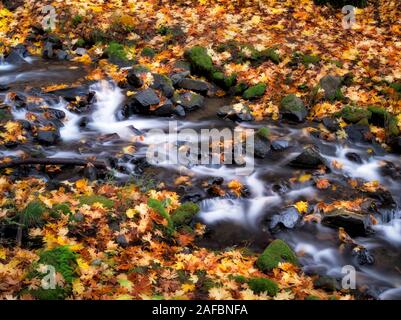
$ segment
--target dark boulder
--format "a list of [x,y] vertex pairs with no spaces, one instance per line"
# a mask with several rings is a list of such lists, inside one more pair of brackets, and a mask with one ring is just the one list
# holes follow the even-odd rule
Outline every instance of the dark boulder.
[[60,133],[58,130],[47,131],[43,130],[39,130],[36,138],[38,142],[42,145],[53,145],[59,142],[61,138]]
[[320,155],[316,147],[312,146],[307,146],[299,155],[289,162],[289,164],[291,167],[307,169],[313,169],[317,168],[322,165],[326,165],[324,160]]
[[335,118],[329,117],[324,117],[322,120],[323,125],[331,132],[335,132],[341,129],[340,125],[339,125],[337,120]]
[[209,89],[209,85],[208,83],[204,81],[186,78],[183,79],[177,83],[177,87],[184,89],[193,91],[199,93],[203,95],[207,94],[207,93]]
[[260,134],[259,130],[254,136],[254,153],[255,157],[262,159],[266,157],[270,150],[270,146],[271,144],[269,139],[267,135]]
[[287,140],[278,139],[273,141],[272,141],[271,145],[271,149],[274,151],[282,151],[287,149],[291,147],[290,142]]
[[308,113],[306,109],[302,100],[293,94],[290,94],[285,97],[281,100],[280,107],[280,112],[283,117],[284,118],[291,121],[299,122],[303,122],[305,119]]
[[361,236],[365,236],[371,233],[372,231],[371,227],[372,223],[370,218],[370,214],[363,212],[354,212],[339,208],[323,214],[321,222],[323,225],[334,228],[338,228],[342,227],[351,237]]
[[328,75],[323,77],[320,81],[320,85],[323,90],[324,90],[325,94],[325,99],[331,101],[338,100],[343,97],[342,96],[341,88],[343,83],[343,81],[342,77],[330,75]]
[[366,142],[371,142],[373,137],[370,131],[370,129],[368,125],[362,124],[353,124],[346,126],[344,129],[347,135],[349,140],[353,142],[357,142],[361,143]]
[[126,78],[128,83],[129,84],[135,88],[139,88],[143,86],[144,82],[141,77],[141,73],[139,70],[135,69],[130,69]]
[[65,118],[66,116],[65,112],[61,110],[50,108],[46,108],[48,109],[44,109],[44,110],[48,116],[48,118],[53,119],[58,119],[60,120]]
[[360,164],[364,163],[363,162],[361,157],[358,153],[352,152],[348,152],[345,156],[349,161],[354,162]]
[[180,105],[177,105],[174,110],[174,114],[175,114],[180,117],[185,117],[186,115],[185,109]]
[[190,75],[190,71],[181,71],[183,72],[178,72],[170,74],[170,78],[172,82],[173,85],[175,86],[181,81]]
[[175,113],[174,110],[175,109],[173,103],[170,101],[172,100],[168,100],[162,105],[152,112],[152,114],[156,116],[167,117],[171,116]]
[[374,264],[375,260],[373,255],[364,247],[360,246],[356,246],[352,251],[352,255],[356,258],[357,263],[360,265],[370,265]]
[[159,104],[160,100],[156,93],[153,89],[149,88],[138,92],[130,98],[124,111],[125,116],[128,116],[132,114],[150,114],[150,107]]
[[56,57],[55,54],[55,52],[54,43],[50,42],[46,42],[43,48],[42,55],[43,58],[46,59],[52,59]]
[[184,92],[182,93],[176,93],[173,97],[172,101],[177,104],[181,106],[186,110],[184,111],[192,111],[196,109],[200,108],[204,106],[204,97],[198,94],[191,92]]
[[[27,55],[27,52],[26,52],[22,49],[18,47],[19,48],[15,47],[17,48],[12,48],[10,52],[5,59],[5,62],[12,65],[20,65],[28,62],[24,59]],[[26,50],[24,46],[23,48]]]
[[390,138],[389,143],[388,143],[394,153],[401,154],[401,137],[396,137],[391,139]]
[[170,98],[174,95],[174,89],[172,80],[165,75],[159,74],[153,74],[153,83],[151,86],[151,88],[161,91],[165,97]]
[[238,104],[224,106],[219,109],[217,113],[218,116],[222,118],[227,118],[233,121],[252,121],[255,119],[254,118],[249,107],[241,103],[236,103]]

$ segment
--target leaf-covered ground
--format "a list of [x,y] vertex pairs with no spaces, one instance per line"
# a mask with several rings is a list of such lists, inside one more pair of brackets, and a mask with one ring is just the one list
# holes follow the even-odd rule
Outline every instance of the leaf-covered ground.
[[[127,65],[138,63],[155,72],[168,73],[177,61],[183,59],[184,51],[196,45],[204,46],[215,64],[228,75],[236,73],[238,82],[250,85],[265,83],[267,88],[259,100],[247,101],[257,120],[267,117],[278,118],[280,99],[292,92],[308,103],[309,118],[320,118],[339,111],[349,104],[363,108],[373,105],[384,108],[393,115],[400,126],[401,56],[401,11],[397,0],[384,1],[378,10],[373,6],[357,10],[356,24],[351,31],[341,27],[343,13],[326,6],[315,6],[312,0],[264,1],[245,1],[239,4],[228,1],[111,1],[93,0],[29,1],[12,11],[0,6],[0,52],[6,54],[12,46],[25,42],[32,54],[42,55],[44,43],[35,36],[45,15],[41,10],[47,5],[53,5],[57,14],[56,29],[51,32],[58,37],[72,55],[78,47],[86,48],[86,54],[73,59],[94,68],[87,79],[96,80],[109,76],[118,82],[126,81],[126,72],[102,58],[114,56]],[[256,262],[260,255],[243,248],[215,251],[197,247],[194,242],[203,235],[205,227],[199,224],[190,227],[173,219],[180,204],[178,196],[161,188],[144,192],[134,185],[118,186],[106,183],[92,183],[82,180],[55,188],[48,188],[42,180],[31,178],[13,182],[5,175],[0,180],[0,219],[14,225],[15,237],[20,247],[5,242],[0,245],[0,298],[146,299],[351,299],[348,292],[315,290],[312,278],[304,275],[296,265],[283,261],[273,269],[262,272]],[[320,79],[329,74],[341,76],[351,75],[352,82],[343,87],[339,99],[327,100],[319,85]],[[0,135],[2,142],[26,140],[20,123],[9,121]],[[57,288],[49,292],[40,290],[46,264],[56,265]],[[384,129],[370,126],[380,143],[386,140]],[[307,203],[300,202],[295,205],[300,213],[307,211]],[[326,190],[331,184],[322,179],[317,188]],[[267,50],[275,53],[266,60],[260,56]],[[276,283],[266,282],[253,278],[271,279]]]

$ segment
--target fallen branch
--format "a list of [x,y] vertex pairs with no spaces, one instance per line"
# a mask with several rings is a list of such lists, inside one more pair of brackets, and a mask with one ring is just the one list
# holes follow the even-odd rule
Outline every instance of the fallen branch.
[[[96,160],[75,159],[65,158],[29,158],[25,159],[17,159],[6,162],[0,163],[0,169],[16,167],[24,165],[63,165],[82,166],[86,166],[91,165],[99,169],[107,169],[107,165],[104,161]],[[0,161],[4,161],[5,159],[0,160]]]

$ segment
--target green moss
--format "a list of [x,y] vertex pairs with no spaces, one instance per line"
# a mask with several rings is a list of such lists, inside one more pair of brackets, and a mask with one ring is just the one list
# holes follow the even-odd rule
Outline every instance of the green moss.
[[372,113],[368,110],[351,106],[345,106],[340,112],[336,113],[336,116],[341,117],[347,122],[352,123],[356,123],[365,118],[370,120]]
[[305,300],[320,300],[320,298],[316,296],[312,295],[310,295],[306,297]]
[[280,63],[281,59],[279,54],[277,53],[275,48],[268,48],[270,49],[266,49],[262,51],[261,51],[260,55],[265,59],[271,60],[273,63],[278,64]]
[[270,134],[270,130],[266,127],[261,127],[263,128],[257,129],[259,130],[255,133],[259,136],[263,138],[268,139]]
[[104,208],[111,209],[114,205],[114,201],[103,196],[97,195],[91,195],[87,196],[81,196],[79,199],[81,205],[88,205],[90,206],[94,204],[94,203],[98,203],[102,204]]
[[146,47],[142,49],[141,55],[147,57],[152,58],[156,55],[155,51],[152,48]]
[[184,56],[190,63],[191,64],[191,68],[196,72],[200,73],[209,77],[214,70],[214,68],[212,59],[207,53],[207,52],[206,48],[199,46],[195,46],[190,49],[186,51],[185,50]]
[[79,39],[78,40],[75,44],[77,47],[84,47],[85,45],[85,40],[81,38]]
[[399,135],[398,121],[397,120],[393,115],[389,114],[386,118],[385,127],[387,136],[391,137],[395,137]]
[[237,282],[242,284],[247,283],[248,279],[244,276],[240,275],[236,275],[234,276],[230,276],[230,278]]
[[13,117],[11,113],[4,109],[0,109],[0,121],[2,121],[11,120]]
[[34,264],[32,270],[27,277],[31,279],[36,277],[41,278],[49,274],[43,274],[36,270],[40,264],[54,267],[56,272],[60,273],[63,277],[65,282],[63,287],[57,286],[53,289],[49,289],[39,288],[35,290],[30,290],[27,292],[36,298],[42,300],[55,300],[64,299],[70,295],[72,291],[72,282],[77,277],[76,268],[77,270],[77,265],[76,261],[77,255],[70,250],[68,246],[61,246],[50,250],[44,251],[40,254],[40,258],[38,262]]
[[172,34],[172,28],[166,25],[161,25],[156,31],[157,34],[164,36],[171,34]]
[[318,64],[320,62],[320,58],[319,56],[311,55],[304,55],[303,54],[302,59],[303,64],[307,65],[312,64]]
[[368,109],[371,113],[371,123],[378,126],[384,127],[386,130],[386,134],[390,137],[394,137],[399,135],[399,131],[396,117],[383,108],[381,107],[373,106],[369,106]]
[[367,118],[365,118],[361,119],[361,120],[357,122],[357,125],[364,126],[369,126],[369,122]]
[[168,224],[167,228],[169,233],[175,232],[174,231],[174,223],[172,219],[165,209],[161,201],[151,198],[149,199],[148,200],[147,205],[155,211],[160,215],[167,220]]
[[248,89],[244,91],[243,96],[243,98],[249,100],[259,98],[264,95],[267,86],[263,83],[259,83],[259,84],[249,87]]
[[109,43],[109,44],[105,51],[109,58],[122,60],[123,61],[127,61],[127,54],[123,45],[119,43],[113,41]]
[[251,290],[256,293],[258,294],[264,292],[265,292],[270,296],[276,296],[279,290],[277,283],[269,279],[263,278],[252,278],[248,280],[248,284]]
[[400,93],[401,93],[401,82],[393,82],[395,83],[391,83],[390,86],[392,88],[396,91]]
[[79,25],[83,21],[84,17],[78,14],[79,15],[75,15],[72,19],[72,25],[75,27]]
[[294,94],[290,94],[282,98],[280,105],[280,108],[286,111],[297,112],[302,112],[306,111],[305,107],[302,101]]
[[192,202],[185,202],[178,208],[174,211],[171,218],[175,226],[181,226],[189,224],[195,215],[198,213],[200,209],[198,205]]
[[283,241],[279,239],[277,239],[272,242],[269,245],[259,257],[256,262],[257,267],[262,271],[269,271],[278,266],[279,262],[288,262],[297,265],[299,264],[297,257],[292,249]]
[[244,82],[241,82],[237,84],[233,89],[233,94],[236,95],[241,95],[245,92],[244,91],[248,89],[248,85]]
[[40,225],[43,221],[43,217],[46,210],[46,208],[43,202],[39,201],[31,201],[20,214],[21,216],[20,222],[24,225],[24,226],[29,227]]
[[219,71],[216,71],[212,73],[211,78],[212,81],[224,89],[228,89],[236,84],[237,79],[237,75],[235,74],[233,74],[227,77],[223,72]]

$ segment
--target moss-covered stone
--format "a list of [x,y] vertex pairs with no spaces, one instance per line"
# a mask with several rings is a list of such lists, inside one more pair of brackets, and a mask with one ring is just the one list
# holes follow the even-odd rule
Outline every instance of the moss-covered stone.
[[345,106],[340,112],[336,113],[336,116],[341,117],[347,122],[350,123],[356,123],[360,121],[365,118],[369,120],[370,119],[372,114],[369,110],[364,109],[351,106]]
[[259,84],[252,86],[245,90],[243,94],[243,98],[249,100],[255,99],[259,98],[263,96],[265,92],[267,87],[266,84],[262,83],[259,83]]
[[315,55],[304,55],[303,54],[302,59],[303,64],[307,65],[312,64],[318,64],[320,61],[320,57]]
[[186,51],[185,50],[184,56],[190,63],[191,64],[191,68],[196,72],[197,72],[206,76],[210,76],[214,70],[213,62],[211,57],[208,54],[206,48],[199,46],[195,46],[190,49]]
[[43,219],[46,208],[43,202],[39,201],[31,201],[20,214],[20,223],[21,223],[26,227],[31,227],[39,225],[43,222]]
[[269,48],[262,51],[261,51],[260,55],[265,59],[267,59],[271,61],[276,64],[279,64],[281,60],[280,56],[277,52],[275,48]]
[[0,109],[0,121],[5,121],[13,119],[13,116],[12,115],[8,110],[4,109]]
[[123,61],[128,61],[127,56],[127,54],[123,45],[117,42],[113,41],[109,43],[109,44],[105,51],[105,52],[109,58],[113,59],[117,59]]
[[265,127],[262,127],[261,129],[260,127],[256,133],[259,137],[261,137],[267,139],[269,138],[270,132],[269,128]]
[[266,292],[268,295],[273,297],[276,296],[279,290],[277,283],[269,279],[263,278],[252,278],[247,281],[247,282],[249,286],[252,291],[258,294],[264,292]]
[[54,267],[55,271],[61,274],[65,282],[63,287],[56,285],[55,289],[50,288],[46,289],[44,288],[40,288],[33,290],[28,290],[27,292],[37,299],[44,300],[59,300],[64,299],[70,295],[72,291],[72,286],[73,280],[77,277],[76,268],[77,270],[77,265],[76,261],[77,255],[70,250],[68,246],[61,246],[50,250],[43,251],[40,255],[39,261],[33,265],[32,270],[28,275],[28,278],[42,278],[48,274],[48,272],[44,274],[39,272],[38,269],[39,265]]
[[298,266],[299,263],[297,257],[293,250],[283,241],[279,239],[277,239],[272,242],[269,245],[259,257],[256,262],[257,267],[262,271],[269,271],[278,266],[279,262],[288,262]]
[[164,206],[162,202],[156,199],[152,198],[148,199],[147,205],[155,211],[160,215],[167,220],[168,223],[167,228],[169,233],[175,232],[174,231],[174,223],[168,212],[166,211]]
[[189,224],[193,218],[199,211],[200,209],[198,205],[192,202],[185,202],[178,208],[173,212],[172,216],[172,220],[175,226],[181,226]]
[[155,50],[151,48],[147,47],[146,47],[142,49],[141,55],[145,57],[153,58],[156,54]]
[[303,101],[294,94],[290,94],[282,98],[280,105],[280,113],[286,118],[293,121],[302,122],[306,117],[308,113],[304,104]]
[[232,87],[236,84],[237,80],[237,78],[236,74],[232,74],[232,75],[227,77],[223,72],[219,71],[214,71],[211,76],[211,80],[219,86],[226,90]]
[[369,106],[368,109],[371,113],[371,117],[370,122],[374,125],[382,127],[386,129],[386,134],[390,137],[394,137],[399,135],[398,122],[395,116],[388,112],[388,111],[381,107],[373,106]]
[[102,204],[102,206],[108,209],[111,209],[114,205],[114,201],[103,196],[97,195],[90,195],[88,196],[81,196],[79,199],[81,205],[88,205],[90,206],[94,204],[94,203],[98,203]]
[[241,82],[239,83],[232,88],[232,93],[235,95],[241,95],[243,94],[245,90],[247,90],[249,86],[245,82]]

